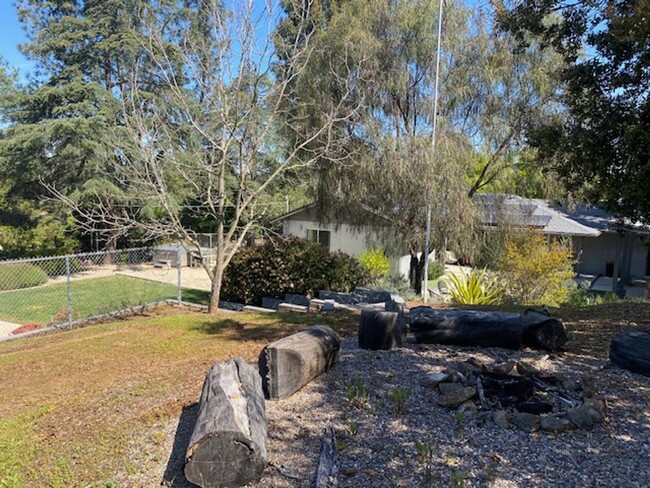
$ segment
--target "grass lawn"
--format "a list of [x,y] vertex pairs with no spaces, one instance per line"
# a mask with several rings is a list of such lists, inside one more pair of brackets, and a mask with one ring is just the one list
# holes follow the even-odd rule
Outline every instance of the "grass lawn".
[[[74,318],[82,318],[114,311],[125,308],[164,299],[177,299],[177,287],[174,285],[119,275],[75,281],[71,282],[71,292]],[[33,288],[9,291],[0,293],[0,320],[23,324],[27,323],[42,324],[50,323],[55,318],[57,322],[67,321],[67,294],[65,282]],[[183,289],[183,300],[206,305],[209,299],[208,292],[190,289]]]
[[170,453],[164,444],[168,434],[167,427],[178,418],[183,408],[197,402],[205,373],[214,362],[239,355],[250,361],[256,360],[264,344],[312,325],[326,323],[345,336],[357,330],[358,317],[339,313],[329,315],[225,313],[216,317],[165,306],[148,314],[127,320],[28,339],[22,339],[0,344],[0,487],[46,486],[57,487],[84,486],[104,487],[119,486],[138,486],[137,473],[166,463]]

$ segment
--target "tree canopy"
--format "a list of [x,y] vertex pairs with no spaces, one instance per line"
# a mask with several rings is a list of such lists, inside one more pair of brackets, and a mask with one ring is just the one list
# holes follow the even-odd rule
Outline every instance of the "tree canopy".
[[563,101],[567,109],[552,120],[543,120],[528,130],[528,140],[532,146],[538,148],[538,155],[564,178],[574,190],[582,189],[593,202],[604,204],[607,209],[629,219],[650,222],[650,185],[644,184],[650,180],[650,5],[649,0],[585,1],[567,2],[559,0],[495,2],[500,28],[516,36],[521,46],[536,42],[552,47],[563,56],[566,66],[559,76],[565,87]]

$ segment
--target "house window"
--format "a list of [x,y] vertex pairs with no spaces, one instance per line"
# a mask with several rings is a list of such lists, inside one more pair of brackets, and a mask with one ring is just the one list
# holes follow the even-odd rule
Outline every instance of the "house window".
[[318,242],[323,248],[329,251],[330,247],[330,234],[331,234],[329,230],[311,229],[307,229],[307,240],[314,242]]

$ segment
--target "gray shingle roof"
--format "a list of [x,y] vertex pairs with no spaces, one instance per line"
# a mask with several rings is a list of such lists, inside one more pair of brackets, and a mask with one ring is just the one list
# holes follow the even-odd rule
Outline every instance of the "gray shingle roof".
[[490,227],[502,223],[534,228],[546,234],[555,235],[584,236],[597,236],[601,234],[601,230],[582,224],[564,213],[554,209],[548,201],[540,199],[529,199],[513,195],[477,194],[474,199],[484,208],[483,222]]

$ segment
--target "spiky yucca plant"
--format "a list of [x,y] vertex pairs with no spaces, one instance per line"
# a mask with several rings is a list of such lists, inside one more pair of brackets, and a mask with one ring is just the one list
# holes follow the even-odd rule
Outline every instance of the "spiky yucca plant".
[[459,274],[452,274],[448,276],[451,283],[450,291],[453,301],[458,304],[469,305],[491,305],[497,303],[499,299],[498,295],[499,291],[495,280],[488,278],[486,270],[473,270],[468,274],[461,269]]

